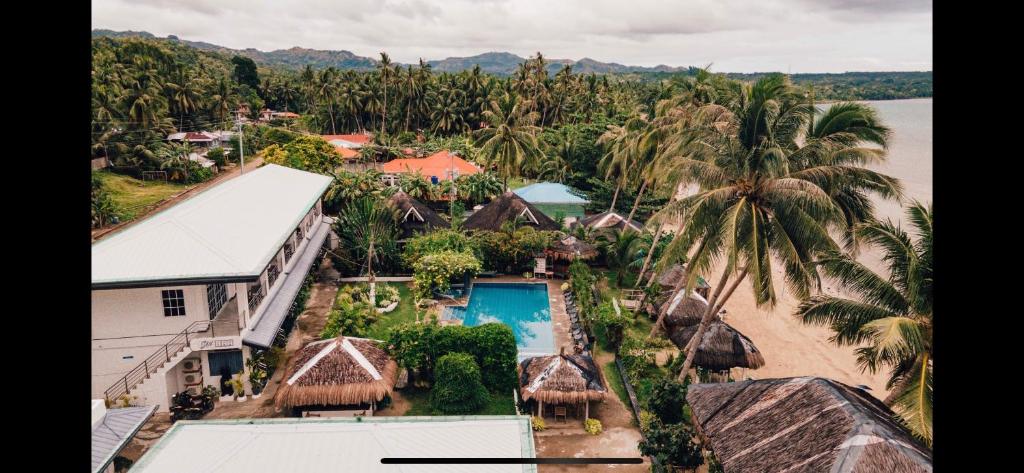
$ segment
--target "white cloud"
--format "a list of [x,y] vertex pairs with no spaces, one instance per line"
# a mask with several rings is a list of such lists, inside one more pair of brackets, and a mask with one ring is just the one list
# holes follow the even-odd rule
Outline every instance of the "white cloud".
[[363,56],[377,57],[380,51],[387,51],[396,62],[413,63],[420,57],[428,59],[473,55],[489,51],[506,51],[525,56],[541,51],[549,58],[591,59],[634,65],[702,65],[713,61],[714,70],[744,72],[774,70],[797,72],[840,72],[848,70],[883,70],[932,69],[931,0],[687,0],[448,0],[280,0],[262,3],[234,0],[94,0],[92,16],[94,28],[145,30],[162,37],[173,33],[187,40],[204,41],[233,48],[284,49],[295,46],[319,49],[348,50]]

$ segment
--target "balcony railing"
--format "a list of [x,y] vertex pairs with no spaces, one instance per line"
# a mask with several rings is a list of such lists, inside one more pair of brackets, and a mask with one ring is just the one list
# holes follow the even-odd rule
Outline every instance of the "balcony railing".
[[285,262],[290,262],[291,257],[294,255],[295,249],[294,251],[294,247],[290,242],[285,244],[284,248]]
[[258,284],[258,285],[250,287],[248,291],[248,302],[250,314],[254,313],[256,309],[262,301],[265,295],[265,292],[262,284]]
[[280,274],[280,270],[276,264],[272,264],[268,269],[268,286],[273,288],[274,283]]

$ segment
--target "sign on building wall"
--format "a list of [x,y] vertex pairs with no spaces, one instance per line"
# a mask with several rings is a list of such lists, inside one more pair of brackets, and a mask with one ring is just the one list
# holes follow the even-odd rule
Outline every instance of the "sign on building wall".
[[203,338],[190,340],[190,346],[193,351],[215,350],[228,349],[236,349],[241,348],[242,345],[240,336],[229,336],[225,337]]

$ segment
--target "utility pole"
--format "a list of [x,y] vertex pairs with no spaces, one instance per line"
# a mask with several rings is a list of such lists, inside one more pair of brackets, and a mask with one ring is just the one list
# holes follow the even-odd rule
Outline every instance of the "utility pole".
[[244,138],[243,127],[240,119],[240,115],[238,111],[236,111],[236,124],[238,128],[239,138],[239,144],[240,166],[240,175],[244,173],[244,147],[243,136]]

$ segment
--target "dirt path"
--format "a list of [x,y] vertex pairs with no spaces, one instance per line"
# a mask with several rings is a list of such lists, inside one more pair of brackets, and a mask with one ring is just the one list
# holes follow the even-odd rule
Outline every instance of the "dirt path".
[[[199,184],[171,197],[161,201],[144,213],[129,221],[107,227],[96,229],[92,231],[92,238],[94,242],[99,239],[128,227],[140,221],[144,220],[148,216],[172,206],[197,194],[204,190],[230,179],[239,176],[241,173],[240,167],[236,166],[233,169],[217,174],[213,179]],[[252,171],[259,167],[263,162],[263,157],[257,157],[245,164],[245,171]]]

